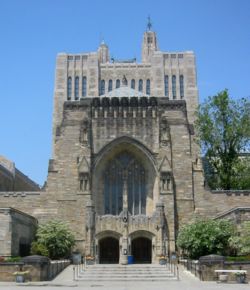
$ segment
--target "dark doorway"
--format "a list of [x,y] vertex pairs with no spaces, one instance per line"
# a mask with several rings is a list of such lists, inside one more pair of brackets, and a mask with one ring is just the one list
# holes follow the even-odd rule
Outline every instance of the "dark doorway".
[[111,237],[108,237],[101,240],[100,239],[99,246],[99,250],[100,264],[114,264],[119,263],[119,240]]
[[132,254],[134,258],[134,262],[137,263],[151,263],[152,255],[152,243],[150,239],[142,237],[140,237],[133,240],[132,241]]
[[30,244],[26,238],[21,237],[19,241],[19,256],[23,257],[26,256],[30,255]]

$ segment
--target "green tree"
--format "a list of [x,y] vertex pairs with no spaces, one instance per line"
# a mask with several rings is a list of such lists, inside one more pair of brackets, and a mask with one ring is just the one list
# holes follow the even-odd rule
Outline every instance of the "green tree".
[[229,238],[234,235],[234,226],[230,221],[226,220],[201,220],[185,226],[181,229],[178,235],[177,242],[177,246],[186,254],[191,258],[196,259],[203,255],[214,254],[219,254],[223,255],[227,252],[229,245]]
[[39,225],[36,235],[36,240],[32,244],[32,254],[40,254],[48,256],[52,259],[56,259],[65,257],[70,254],[70,252],[75,242],[74,236],[65,223],[61,221],[53,220],[45,224]]
[[242,189],[250,189],[250,155],[244,155],[240,156],[235,166],[235,172],[236,172],[233,179],[233,188]]
[[216,188],[220,188],[228,190],[238,186],[235,177],[238,176],[236,171],[239,161],[239,153],[249,150],[250,146],[250,100],[245,98],[238,100],[230,99],[227,89],[216,95],[207,99],[204,103],[200,105],[197,112],[196,131],[203,153],[207,159],[212,169],[210,172],[215,172],[218,178],[213,180],[212,183]]

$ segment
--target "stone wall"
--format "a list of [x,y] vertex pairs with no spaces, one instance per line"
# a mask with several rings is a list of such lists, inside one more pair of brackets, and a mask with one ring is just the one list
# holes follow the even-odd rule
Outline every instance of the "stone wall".
[[0,156],[0,192],[3,191],[39,191],[40,189],[39,185],[37,184],[19,170],[16,168],[14,163],[3,156]]
[[16,276],[12,274],[19,271],[25,272],[24,271],[29,273],[25,275],[25,282],[32,281],[49,281],[53,279],[70,264],[70,260],[50,261],[48,259],[48,263],[40,262],[35,263],[31,264],[26,264],[23,262],[9,263],[11,262],[1,262],[0,265],[0,281],[10,282],[14,282]]
[[28,255],[31,243],[34,238],[37,223],[36,219],[31,216],[27,214],[12,208],[0,208],[0,256],[11,256]]

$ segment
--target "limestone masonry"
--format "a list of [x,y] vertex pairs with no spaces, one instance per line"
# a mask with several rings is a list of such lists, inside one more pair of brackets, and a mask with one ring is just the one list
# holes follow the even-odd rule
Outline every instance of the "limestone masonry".
[[[159,50],[156,34],[149,25],[143,36],[142,49],[142,62],[138,63],[135,59],[118,60],[109,58],[109,47],[103,42],[96,52],[77,54],[60,53],[57,58],[54,98],[53,131],[53,155],[49,163],[47,187],[40,191],[8,191],[0,192],[0,216],[10,207],[37,219],[40,224],[54,218],[66,221],[74,232],[77,240],[76,249],[82,253],[96,257],[98,263],[117,263],[126,264],[131,254],[137,263],[157,262],[160,255],[169,255],[176,250],[175,242],[179,228],[196,217],[228,218],[239,221],[249,219],[250,205],[249,192],[212,192],[204,187],[204,176],[198,147],[194,141],[194,113],[198,104],[198,95],[195,58],[193,51],[173,52],[163,52]],[[9,243],[8,237],[2,230],[0,238],[0,243]],[[0,255],[10,255],[9,247],[0,247]]]

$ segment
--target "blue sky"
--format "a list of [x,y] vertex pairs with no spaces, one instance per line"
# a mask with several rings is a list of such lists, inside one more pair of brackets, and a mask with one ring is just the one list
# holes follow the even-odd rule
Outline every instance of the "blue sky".
[[15,162],[17,168],[41,185],[46,181],[48,161],[51,156],[51,144],[53,93],[56,54],[60,52],[69,52],[74,53],[95,51],[103,37],[109,46],[112,56],[119,58],[129,58],[136,57],[139,61],[143,33],[146,27],[146,17],[150,14],[153,24],[153,29],[157,32],[160,49],[164,51],[174,51],[193,50],[196,56],[199,93],[201,101],[206,96],[213,95],[225,88],[229,89],[230,95],[236,98],[250,96],[250,0],[156,0],[152,1],[144,0],[41,0],[0,0],[0,33],[1,37],[0,54],[0,99],[0,154]]

